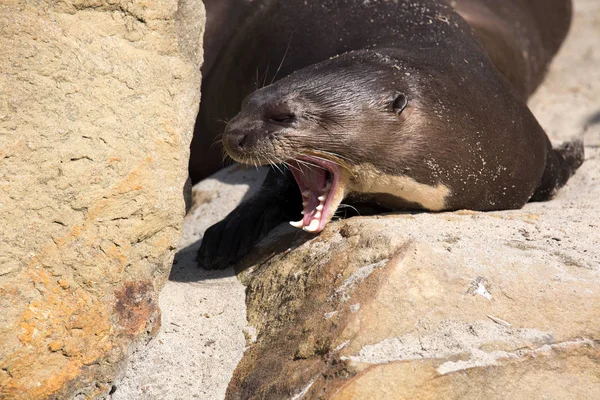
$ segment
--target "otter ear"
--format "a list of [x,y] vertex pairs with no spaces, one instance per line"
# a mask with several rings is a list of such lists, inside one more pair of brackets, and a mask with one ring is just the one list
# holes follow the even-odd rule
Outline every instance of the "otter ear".
[[392,106],[393,111],[398,115],[407,107],[408,103],[408,99],[404,93],[396,92],[393,97]]

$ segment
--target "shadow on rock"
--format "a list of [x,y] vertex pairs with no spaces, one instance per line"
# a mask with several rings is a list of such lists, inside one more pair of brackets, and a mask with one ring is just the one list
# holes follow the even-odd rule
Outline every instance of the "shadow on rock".
[[594,125],[600,124],[600,110],[590,116],[586,122],[586,127],[588,128]]
[[273,257],[293,250],[316,236],[293,228],[286,224],[282,224],[271,232],[257,245],[253,251],[234,266],[221,270],[207,270],[201,267],[196,260],[196,256],[202,242],[200,240],[178,251],[174,257],[173,266],[168,280],[176,282],[194,282],[229,277],[242,272],[254,265],[259,265],[268,261]]
[[169,278],[170,281],[179,282],[196,282],[200,281],[225,278],[233,276],[234,272],[233,268],[228,268],[223,270],[211,271],[206,270],[199,267],[196,260],[196,255],[202,241],[198,241],[178,251],[175,255],[171,272]]
[[586,147],[591,148],[596,148],[600,147],[600,110],[589,116],[584,126],[584,142]]

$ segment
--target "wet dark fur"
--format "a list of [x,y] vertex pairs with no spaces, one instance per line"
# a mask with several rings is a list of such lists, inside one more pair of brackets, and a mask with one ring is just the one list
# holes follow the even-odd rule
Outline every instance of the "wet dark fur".
[[[398,1],[331,0],[304,4],[304,0],[258,1],[215,62],[203,84],[203,100],[192,150],[191,173],[195,181],[218,169],[219,151],[209,146],[224,126],[222,120],[231,118],[239,111],[241,100],[258,86],[288,76],[246,98],[242,111],[228,127],[230,138],[239,130],[252,142],[246,144],[276,162],[294,155],[284,149],[304,150],[319,149],[342,155],[354,163],[368,162],[388,174],[405,174],[426,185],[447,184],[453,191],[446,209],[463,208],[485,210],[520,208],[529,200],[545,200],[552,196],[583,162],[583,146],[575,141],[555,150],[524,102],[542,79],[545,69],[569,29],[571,5],[568,0],[456,0],[456,12],[442,0]],[[201,266],[220,269],[239,259],[269,230],[284,220],[298,219],[300,198],[294,181],[272,172],[258,196],[207,231],[199,255]],[[284,107],[303,107],[296,113],[302,116],[287,124],[273,123],[268,114],[274,103],[294,92],[299,99],[285,103]],[[389,105],[398,91],[405,94],[409,101],[407,109],[397,116]],[[291,130],[302,132],[304,126],[314,130],[310,137],[284,135]],[[284,194],[285,201],[274,201],[273,193]],[[451,169],[460,166],[460,174]],[[414,121],[425,122],[415,127]]]

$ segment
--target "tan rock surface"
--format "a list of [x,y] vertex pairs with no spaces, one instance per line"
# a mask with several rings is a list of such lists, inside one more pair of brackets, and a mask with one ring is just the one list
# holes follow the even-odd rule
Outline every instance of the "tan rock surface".
[[204,16],[201,1],[99,1],[46,2],[4,1],[0,6],[0,219],[0,398],[20,399],[70,398],[78,394],[88,398],[108,391],[131,342],[157,332],[160,314],[157,304],[157,292],[167,279],[184,212],[183,195],[189,144],[199,100],[201,49]]
[[232,269],[221,271],[208,271],[198,268],[195,258],[199,245],[198,239],[209,226],[219,221],[244,198],[248,197],[257,190],[265,175],[264,171],[235,166],[223,170],[194,186],[194,206],[186,217],[183,236],[169,280],[161,292],[159,304],[162,312],[162,328],[154,340],[134,353],[129,364],[122,377],[115,382],[116,391],[111,396],[112,400],[222,399],[235,368],[243,354],[245,345],[244,330],[246,326],[245,289],[236,277]]

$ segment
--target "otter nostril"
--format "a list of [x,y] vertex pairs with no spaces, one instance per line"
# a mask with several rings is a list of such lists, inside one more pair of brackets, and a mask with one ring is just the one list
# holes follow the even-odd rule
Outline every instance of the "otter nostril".
[[240,134],[236,136],[235,141],[235,146],[237,150],[242,151],[245,149],[245,145],[247,140],[247,135],[245,134]]
[[241,152],[246,151],[249,144],[249,138],[246,131],[238,130],[226,130],[223,136],[223,143],[226,149],[229,149],[236,152]]

